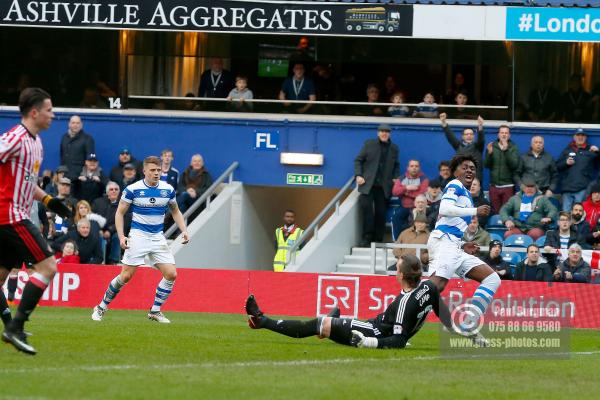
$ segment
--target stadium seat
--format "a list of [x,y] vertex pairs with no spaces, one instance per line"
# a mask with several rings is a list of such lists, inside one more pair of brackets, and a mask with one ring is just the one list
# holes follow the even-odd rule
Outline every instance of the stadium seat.
[[506,228],[501,219],[500,215],[496,214],[489,217],[486,227],[487,228],[502,228],[506,229]]
[[393,216],[397,208],[401,206],[401,202],[399,197],[395,196],[391,197],[386,212],[386,223],[391,223],[393,218]]
[[542,246],[543,248],[546,239],[546,235],[544,235],[540,237],[535,241],[535,244],[541,248]]
[[525,253],[514,252],[508,251],[504,251],[500,254],[503,260],[511,265],[511,267],[516,265],[525,258]]
[[504,246],[507,247],[527,247],[534,242],[533,241],[533,240],[530,236],[526,235],[511,235],[505,239],[504,242]]
[[503,242],[503,236],[499,234],[495,233],[490,233],[490,238],[492,241],[495,240],[502,242]]

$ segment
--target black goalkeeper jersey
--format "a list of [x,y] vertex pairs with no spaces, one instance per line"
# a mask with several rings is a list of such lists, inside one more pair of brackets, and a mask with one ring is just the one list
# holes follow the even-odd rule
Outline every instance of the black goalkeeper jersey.
[[385,311],[370,321],[381,333],[380,343],[379,347],[397,347],[393,344],[401,337],[402,341],[406,341],[419,331],[426,319],[429,312],[433,310],[446,326],[449,326],[450,317],[447,307],[443,303],[440,308],[440,295],[438,290],[434,284],[428,280],[423,280],[416,288],[408,292],[402,290],[392,303],[387,307]]

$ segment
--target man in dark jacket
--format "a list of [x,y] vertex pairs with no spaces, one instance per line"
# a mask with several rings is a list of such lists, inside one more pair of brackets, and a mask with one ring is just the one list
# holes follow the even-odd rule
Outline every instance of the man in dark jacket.
[[87,155],[95,152],[95,142],[93,137],[83,131],[83,124],[81,118],[74,114],[69,121],[68,130],[63,136],[61,140],[60,153],[61,164],[67,167],[68,171],[66,176],[73,181],[78,178],[85,163]]
[[114,166],[111,170],[109,177],[111,181],[118,182],[123,179],[123,169],[126,164],[130,164],[134,165],[136,172],[136,180],[141,179],[142,175],[142,164],[135,159],[132,155],[128,147],[123,147],[119,153],[119,160],[118,164]]
[[501,208],[511,197],[515,193],[513,177],[515,172],[519,166],[519,158],[518,149],[514,142],[510,141],[510,128],[504,124],[499,127],[497,140],[488,144],[487,147],[484,165],[490,170],[490,184],[489,191],[490,201],[494,212],[498,213]]
[[532,244],[527,247],[527,254],[526,258],[517,264],[515,272],[514,280],[525,281],[534,281],[553,282],[553,274],[551,266],[540,256],[540,249],[536,244]]
[[360,195],[359,200],[359,205],[363,219],[361,246],[368,246],[372,241],[381,242],[385,231],[385,218],[387,203],[392,191],[393,179],[399,178],[398,146],[392,143],[390,137],[391,127],[385,123],[378,127],[378,139],[367,139],[354,162],[354,171]]
[[79,177],[74,182],[74,189],[75,197],[80,200],[85,200],[92,204],[96,198],[102,197],[107,180],[107,179],[103,172],[102,168],[99,167],[99,162],[96,154],[92,153],[87,156],[84,167]]
[[536,183],[540,191],[549,197],[553,195],[557,188],[558,182],[558,172],[553,157],[544,150],[544,140],[542,136],[534,136],[531,140],[531,146],[529,151],[521,155],[519,166],[515,174],[515,183],[520,186],[523,178],[526,177],[533,179]]
[[573,244],[585,245],[586,236],[579,236],[574,228],[572,230],[571,223],[571,217],[569,213],[560,211],[558,221],[558,229],[547,231],[544,246],[544,250],[548,254],[547,258],[550,264],[554,267],[557,265],[557,259],[556,250],[561,249],[566,250]]
[[223,62],[222,58],[213,58],[211,61],[210,68],[202,73],[199,86],[198,97],[217,98],[226,98],[231,90],[235,85],[234,76],[227,70],[223,69]]
[[591,227],[589,223],[586,219],[586,213],[582,203],[574,203],[571,210],[571,218],[572,228],[576,231],[578,236],[585,237],[591,232]]
[[578,129],[574,135],[574,139],[563,151],[557,161],[557,166],[558,170],[562,175],[562,211],[570,211],[573,203],[578,202],[582,202],[585,200],[586,190],[589,184],[595,178],[597,162],[599,158],[599,147],[587,144],[587,134],[582,129]]
[[478,118],[478,129],[477,140],[475,140],[473,129],[469,128],[464,128],[460,141],[456,136],[447,123],[447,114],[442,112],[439,116],[441,124],[447,140],[456,152],[456,155],[467,154],[471,155],[476,159],[477,173],[477,178],[482,180],[483,174],[483,160],[482,155],[485,144],[485,138],[483,126],[484,120],[480,115]]
[[553,276],[555,281],[574,283],[589,283],[591,279],[591,267],[582,259],[582,247],[576,244],[572,244],[568,250],[568,258],[559,265],[554,272]]
[[92,232],[90,222],[87,218],[83,218],[78,221],[76,230],[73,230],[55,240],[53,244],[55,250],[60,251],[62,244],[69,239],[73,240],[76,244],[79,251],[80,261],[83,264],[101,264],[103,260],[100,238],[97,233]]
[[161,180],[166,182],[171,185],[175,189],[177,189],[178,185],[179,171],[172,166],[173,156],[173,151],[169,149],[164,149],[161,153]]
[[503,245],[501,241],[496,240],[492,240],[489,244],[489,254],[484,257],[482,261],[491,267],[499,275],[502,280],[511,280],[512,278],[510,266],[507,262],[503,260],[501,254]]
[[[106,223],[101,230],[101,234],[107,243],[107,255],[106,259],[108,264],[116,264],[120,261],[121,255],[121,251],[120,244],[115,224],[115,216],[119,201],[120,195],[120,190],[119,185],[115,182],[109,181],[106,186],[106,195],[95,200],[92,207],[93,211],[106,219]],[[124,234],[127,236],[131,225],[132,215],[131,209],[125,214],[124,221]]]
[[177,192],[179,193],[177,197],[177,202],[180,210],[183,214],[200,197],[212,184],[213,180],[210,174],[205,167],[203,158],[199,153],[192,156],[190,165],[183,172],[180,179]]

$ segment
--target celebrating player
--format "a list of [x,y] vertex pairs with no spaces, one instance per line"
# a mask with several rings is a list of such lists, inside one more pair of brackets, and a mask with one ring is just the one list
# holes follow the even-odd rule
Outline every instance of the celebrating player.
[[[448,281],[455,273],[462,278],[468,277],[481,283],[474,293],[471,303],[475,306],[475,313],[471,308],[464,320],[463,329],[468,330],[478,326],[479,319],[483,315],[500,285],[500,278],[494,270],[474,255],[480,249],[475,242],[464,243],[461,248],[463,234],[474,215],[488,216],[490,212],[490,206],[484,205],[474,208],[469,189],[476,175],[476,166],[475,159],[469,155],[457,155],[450,161],[450,167],[455,179],[449,182],[444,189],[439,209],[439,216],[435,228],[432,232],[427,244],[430,260],[430,279],[437,287],[439,291],[443,291]],[[479,335],[473,338],[477,344],[485,346],[485,342]]]
[[[126,283],[130,281],[139,266],[144,264],[147,255],[151,265],[155,266],[162,274],[163,278],[158,284],[153,304],[148,315],[148,319],[162,323],[171,323],[161,312],[161,307],[172,292],[177,273],[174,259],[163,233],[163,224],[167,208],[171,209],[173,219],[182,232],[182,243],[186,244],[189,241],[185,221],[176,203],[174,187],[161,180],[161,161],[158,157],[150,156],[145,159],[143,163],[144,178],[128,186],[124,190],[115,215],[115,224],[120,243],[125,252],[122,260],[123,266],[120,274],[111,281],[100,304],[93,309],[92,320],[101,321],[109,305]],[[131,228],[128,239],[124,234],[124,217],[131,204],[133,214]]]
[[396,277],[402,288],[400,293],[384,312],[367,321],[345,318],[339,318],[339,309],[335,314],[306,321],[294,320],[273,320],[262,313],[253,295],[248,296],[245,307],[248,318],[249,326],[253,329],[265,328],[272,331],[295,338],[301,338],[316,335],[322,338],[328,338],[338,343],[351,346],[373,348],[404,348],[409,339],[420,330],[429,312],[433,310],[447,328],[451,328],[450,316],[446,305],[441,300],[436,286],[428,280],[421,281],[422,270],[420,260],[412,255],[404,255],[398,260]]
[[38,228],[29,219],[31,208],[34,200],[42,201],[47,208],[66,218],[71,217],[71,211],[58,199],[47,194],[37,185],[38,175],[43,158],[43,148],[40,133],[49,128],[54,117],[50,95],[40,88],[26,88],[21,93],[19,99],[19,107],[22,118],[20,123],[7,132],[0,136],[0,265],[3,270],[0,277],[2,283],[12,268],[20,268],[23,262],[33,264],[34,272],[23,289],[21,301],[14,317],[10,313],[4,293],[0,289],[0,311],[5,327],[2,337],[3,341],[10,343],[18,350],[32,355],[36,354],[35,348],[28,344],[24,326],[56,272],[56,263],[53,254]]

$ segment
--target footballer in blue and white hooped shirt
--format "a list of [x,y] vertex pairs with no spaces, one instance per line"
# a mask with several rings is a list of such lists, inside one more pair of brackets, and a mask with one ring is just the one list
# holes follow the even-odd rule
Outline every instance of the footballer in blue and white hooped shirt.
[[500,284],[500,278],[494,270],[474,255],[480,248],[473,242],[463,243],[462,237],[473,215],[489,215],[490,207],[486,205],[475,208],[469,189],[476,176],[476,162],[473,156],[467,155],[457,155],[450,161],[450,169],[455,178],[444,188],[439,210],[439,216],[435,228],[432,232],[427,244],[430,260],[430,279],[437,287],[439,291],[443,291],[448,281],[456,274],[462,278],[468,278],[481,282],[473,296],[460,310],[465,315],[456,320],[464,321],[455,329],[460,333],[471,337],[477,345],[487,345],[486,340],[479,334],[480,322]]
[[[122,260],[123,267],[119,275],[111,281],[100,304],[93,309],[92,320],[101,321],[110,304],[124,286],[134,275],[138,266],[145,264],[146,259],[163,274],[163,278],[159,283],[155,293],[154,302],[148,314],[148,319],[162,323],[171,323],[161,312],[161,307],[172,291],[177,274],[174,258],[170,250],[163,232],[163,226],[167,209],[170,209],[174,221],[182,232],[182,244],[189,241],[186,225],[182,214],[177,205],[175,198],[175,189],[167,183],[160,180],[161,174],[161,160],[157,157],[151,156],[144,159],[143,165],[144,179],[127,186],[124,190],[115,215],[115,224],[121,247],[125,250]],[[132,223],[128,239],[124,235],[124,216],[131,206],[132,212]]]

